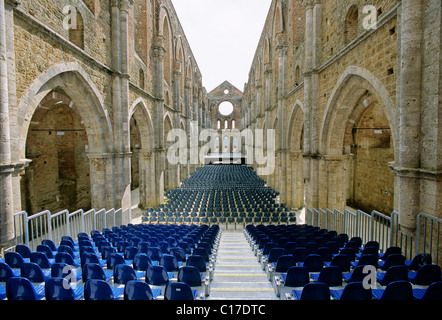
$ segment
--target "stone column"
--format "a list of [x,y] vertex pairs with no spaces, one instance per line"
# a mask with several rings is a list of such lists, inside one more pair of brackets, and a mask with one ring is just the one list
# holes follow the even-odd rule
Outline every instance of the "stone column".
[[400,41],[400,71],[398,103],[399,121],[399,147],[395,170],[396,189],[398,202],[397,208],[400,214],[400,224],[412,233],[416,227],[416,218],[420,208],[420,187],[419,174],[421,150],[420,140],[421,138],[421,121],[422,57],[423,33],[422,31],[423,1],[403,0],[402,3]]
[[9,113],[9,89],[8,72],[7,49],[6,25],[5,8],[4,0],[0,5],[0,247],[7,246],[9,241],[13,238],[13,213],[14,208],[12,188],[12,183],[13,165],[11,161],[10,134]]

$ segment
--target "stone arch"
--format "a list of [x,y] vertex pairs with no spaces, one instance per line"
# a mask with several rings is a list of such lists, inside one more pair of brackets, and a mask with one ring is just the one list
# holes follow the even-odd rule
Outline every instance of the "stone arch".
[[17,146],[13,152],[13,156],[17,161],[25,158],[25,146],[30,122],[35,112],[43,98],[55,88],[60,88],[69,95],[75,104],[86,129],[89,146],[89,153],[96,154],[111,153],[114,149],[112,127],[108,111],[98,90],[88,75],[78,63],[68,63],[54,66],[36,78],[32,84],[22,97],[18,106],[16,122],[16,130],[13,138],[18,140],[13,143]]
[[284,32],[284,23],[282,11],[281,2],[277,1],[274,13],[274,19],[273,30],[274,36],[275,36]]
[[86,133],[87,146],[84,151],[89,160],[90,168],[90,180],[95,182],[91,186],[91,208],[114,207],[113,198],[115,192],[114,186],[106,181],[106,177],[112,178],[106,163],[114,149],[114,144],[110,117],[99,92],[87,74],[78,63],[66,63],[68,64],[56,65],[37,77],[22,97],[18,106],[17,116],[14,120],[12,142],[14,146],[12,155],[15,160],[25,159],[26,153],[26,144],[33,117],[45,97],[53,91],[61,92],[71,100],[69,107],[75,106],[75,110]]
[[344,149],[345,133],[348,132],[348,123],[354,107],[363,95],[368,91],[374,95],[375,99],[383,104],[390,124],[392,129],[392,137],[395,145],[397,140],[396,112],[395,107],[387,91],[380,81],[368,70],[354,66],[349,66],[339,79],[333,90],[329,99],[324,113],[320,130],[320,153],[330,155],[341,155],[349,152]]
[[155,170],[153,153],[154,145],[154,128],[151,115],[146,103],[142,98],[138,98],[134,102],[131,107],[129,112],[131,120],[131,141],[134,134],[133,130],[135,130],[139,137],[139,146],[136,146],[131,143],[131,151],[132,153],[131,164],[132,186],[134,190],[137,186],[139,189],[139,206],[142,208],[152,207],[156,204],[155,193],[156,188],[155,179]]
[[[348,67],[337,83],[328,101],[320,130],[320,152],[323,156],[322,165],[326,173],[322,178],[326,180],[320,185],[329,187],[324,193],[328,198],[320,200],[320,205],[342,209],[348,203],[366,211],[377,210],[387,213],[394,208],[394,176],[389,168],[390,162],[393,162],[397,151],[395,144],[397,140],[396,111],[387,91],[380,81],[370,72],[361,67]],[[363,130],[370,133],[373,137],[368,137],[358,151],[354,144],[357,138],[364,135],[357,134],[357,130]],[[383,142],[376,146],[370,146],[370,139],[388,140],[386,145],[382,146]],[[380,122],[383,128],[376,128]],[[375,137],[378,131],[382,134]],[[356,199],[363,199],[362,203]],[[385,132],[389,133],[384,137]]]
[[304,152],[303,150],[304,138],[304,107],[302,101],[296,100],[289,119],[287,142],[288,149],[289,151],[287,161],[287,173],[286,175],[287,183],[285,199],[289,207],[300,208],[304,205],[304,166],[303,156]]
[[344,31],[344,39],[345,45],[349,43],[357,37],[358,33],[359,15],[358,11],[358,7],[355,3],[354,5],[350,6],[348,10],[345,18]]

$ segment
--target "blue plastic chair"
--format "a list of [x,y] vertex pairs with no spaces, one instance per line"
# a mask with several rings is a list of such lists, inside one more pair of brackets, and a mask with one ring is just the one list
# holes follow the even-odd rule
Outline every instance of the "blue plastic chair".
[[168,284],[170,280],[166,269],[162,266],[151,266],[147,269],[146,274],[146,282],[154,286],[164,286]]
[[408,281],[408,268],[404,265],[397,265],[391,267],[384,273],[377,273],[376,278],[380,285],[385,286],[392,282],[401,280]]
[[325,266],[322,258],[323,257],[317,254],[310,254],[305,258],[304,262],[301,262],[297,265],[306,267],[309,272],[320,272],[323,268]]
[[154,300],[160,295],[161,291],[160,289],[151,289],[149,285],[145,282],[136,280],[131,280],[126,283],[124,290],[124,300]]
[[123,264],[119,264],[115,266],[113,270],[113,282],[116,284],[123,284],[125,285],[128,281],[133,280],[138,280],[137,275],[135,271],[131,266]]
[[107,269],[112,270],[113,270],[114,267],[119,264],[126,264],[126,261],[122,255],[118,253],[110,253],[107,260]]
[[294,290],[292,291],[294,295],[297,300],[320,301],[325,301],[330,300],[330,290],[328,285],[324,283],[318,282],[313,282],[304,286],[302,290]]
[[45,294],[46,300],[81,300],[84,295],[84,287],[78,286],[72,287],[70,282],[65,278],[56,277],[46,280],[45,287]]
[[[32,253],[30,249],[27,245],[21,244],[17,245],[16,244],[15,251],[16,252],[20,254],[22,258],[27,259],[29,259],[31,257],[31,253]],[[28,262],[30,261],[25,261]]]
[[147,255],[150,257],[151,261],[160,261],[161,258],[163,254],[160,249],[161,248],[155,247],[149,247],[147,251]]
[[413,289],[413,294],[415,298],[415,299],[419,300],[432,301],[442,301],[442,281],[438,281],[440,282],[435,282],[433,283],[425,289]]
[[385,289],[372,289],[372,296],[377,300],[414,300],[412,286],[409,281],[394,281],[387,285]]
[[139,253],[134,257],[133,262],[133,266],[134,270],[141,271],[145,271],[147,270],[149,266],[153,265],[153,264],[151,260],[147,254],[141,253]]
[[65,263],[74,267],[77,268],[81,266],[81,262],[80,259],[74,259],[69,253],[65,252],[58,252],[55,256],[55,263]]
[[327,284],[330,287],[342,286],[343,277],[342,270],[340,267],[334,266],[329,266],[331,267],[326,267],[322,269],[318,276],[318,274],[311,275],[316,281]]
[[99,264],[91,263],[87,263],[83,266],[82,271],[82,278],[84,283],[85,283],[89,280],[102,280],[108,282],[112,279],[113,275],[113,271],[108,270],[104,270]]
[[441,281],[441,269],[438,265],[434,264],[425,264],[427,265],[422,265],[417,272],[409,272],[408,277],[410,282],[415,285],[429,285],[435,282],[437,282]]
[[366,289],[364,287],[363,282],[353,282],[346,285],[344,289],[336,290],[330,290],[332,296],[335,300],[350,301],[367,301],[372,300],[372,295],[371,286]]
[[45,286],[41,285],[37,286],[32,285],[28,278],[20,277],[12,277],[7,281],[6,286],[6,294],[8,300],[42,300],[45,296],[44,291]]
[[24,264],[21,270],[21,277],[27,278],[29,280],[34,283],[42,283],[46,281],[50,276],[50,269],[47,269],[43,271],[41,267],[37,264],[33,262],[28,262],[30,263],[24,263]]
[[12,277],[16,277],[21,275],[21,270],[19,269],[15,269],[15,270],[5,263],[0,263],[0,282],[7,282],[8,279]]
[[85,300],[117,300],[124,295],[124,288],[111,287],[107,281],[95,279],[91,279],[86,282],[84,288],[84,296]]
[[192,289],[188,284],[180,282],[170,282],[166,287],[165,291],[164,300],[195,300],[196,298],[196,290],[192,290]]
[[21,255],[20,253],[11,251],[5,253],[5,263],[9,265],[12,268],[18,269],[22,267],[25,262],[25,260]]
[[66,263],[56,263],[52,265],[51,270],[51,277],[56,278],[64,278],[68,280],[70,282],[77,282],[81,280],[82,278],[82,270],[77,270],[79,269],[72,268],[72,266]]
[[179,265],[178,261],[175,256],[167,254],[164,254],[161,258],[159,264],[164,267],[166,268],[167,272],[178,272],[180,266]]

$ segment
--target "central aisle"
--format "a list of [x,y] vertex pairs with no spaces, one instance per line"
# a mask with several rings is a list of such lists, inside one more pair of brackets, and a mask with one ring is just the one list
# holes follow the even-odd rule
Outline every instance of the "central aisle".
[[214,278],[211,284],[211,292],[208,300],[273,300],[277,299],[274,290],[265,273],[258,262],[242,230],[223,230],[217,256],[214,274]]

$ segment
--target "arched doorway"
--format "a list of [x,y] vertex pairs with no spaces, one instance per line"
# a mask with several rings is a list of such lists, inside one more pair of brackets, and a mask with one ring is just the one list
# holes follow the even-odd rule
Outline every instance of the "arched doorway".
[[334,89],[328,102],[321,129],[321,152],[322,156],[320,168],[321,173],[318,193],[320,196],[319,207],[342,210],[349,204],[369,212],[377,210],[389,215],[394,207],[394,176],[390,171],[389,163],[394,161],[395,151],[395,109],[387,91],[377,78],[367,70],[357,67],[349,67],[340,78]]
[[57,88],[52,91],[41,101],[32,118],[26,141],[26,158],[32,160],[22,179],[22,208],[30,214],[34,214],[46,210],[56,212],[67,209],[71,212],[80,209],[87,210],[91,208],[90,179],[90,166],[86,154],[88,143],[86,131],[81,118],[75,105],[64,91]]

